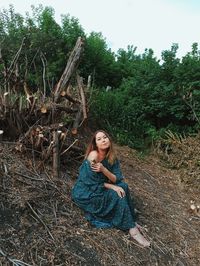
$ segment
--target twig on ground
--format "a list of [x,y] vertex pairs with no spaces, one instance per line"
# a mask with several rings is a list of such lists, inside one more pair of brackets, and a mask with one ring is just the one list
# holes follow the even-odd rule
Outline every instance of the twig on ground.
[[18,266],[31,266],[31,265],[19,260],[11,258],[6,254],[1,250],[3,249],[0,249],[0,255],[7,259],[9,262],[13,263],[13,265]]
[[29,207],[36,217],[43,225],[52,239],[55,243],[55,240],[48,227],[38,215],[32,207],[28,201],[27,203],[28,207]]
[[26,178],[37,181],[44,181],[44,179],[40,179],[28,176],[18,172],[13,172],[13,173]]

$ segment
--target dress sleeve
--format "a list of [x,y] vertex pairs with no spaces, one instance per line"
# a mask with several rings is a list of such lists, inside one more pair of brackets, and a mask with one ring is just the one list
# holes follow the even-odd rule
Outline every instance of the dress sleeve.
[[121,170],[119,160],[117,159],[114,163],[112,167],[112,172],[116,177],[116,183],[118,183],[124,179],[124,177]]
[[76,182],[72,189],[72,198],[77,204],[81,203],[82,205],[81,201],[88,200],[96,195],[103,194],[101,193],[105,190],[103,181],[100,177],[99,173],[93,172],[91,169],[90,164],[86,159],[82,164],[79,169],[79,174]]
[[102,188],[104,184],[104,180],[101,179],[99,174],[95,172],[92,171],[89,163],[88,160],[85,160],[79,170],[79,180],[86,185],[91,187],[102,186]]

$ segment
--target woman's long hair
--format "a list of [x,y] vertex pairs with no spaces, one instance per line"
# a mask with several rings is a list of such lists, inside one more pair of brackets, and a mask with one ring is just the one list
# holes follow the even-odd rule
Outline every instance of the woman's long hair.
[[101,132],[105,134],[108,138],[110,142],[110,146],[107,151],[106,155],[106,159],[107,158],[109,163],[112,164],[115,162],[116,158],[116,153],[113,146],[113,142],[111,138],[108,133],[103,130],[97,130],[93,135],[90,141],[86,150],[85,156],[85,160],[87,158],[90,152],[94,150],[98,151],[98,149],[96,143],[96,137],[97,133]]

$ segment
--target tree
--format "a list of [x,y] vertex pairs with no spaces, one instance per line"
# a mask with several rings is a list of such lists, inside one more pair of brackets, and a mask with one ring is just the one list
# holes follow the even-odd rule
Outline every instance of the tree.
[[115,63],[115,56],[107,46],[106,42],[101,33],[92,32],[86,39],[85,50],[83,59],[82,63],[83,67],[81,69],[84,77],[87,78],[90,74],[92,77],[93,82],[96,86],[101,87],[106,87],[107,85],[112,86],[114,85],[112,81],[113,74],[114,72],[113,67]]

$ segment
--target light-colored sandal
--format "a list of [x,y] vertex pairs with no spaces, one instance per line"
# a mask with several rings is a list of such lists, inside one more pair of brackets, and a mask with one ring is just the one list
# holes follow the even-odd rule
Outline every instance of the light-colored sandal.
[[143,247],[150,247],[150,242],[143,236],[137,226],[137,232],[135,234],[131,234],[131,237],[135,240]]
[[143,229],[143,227],[137,223],[135,223],[137,228],[138,228],[141,233]]

